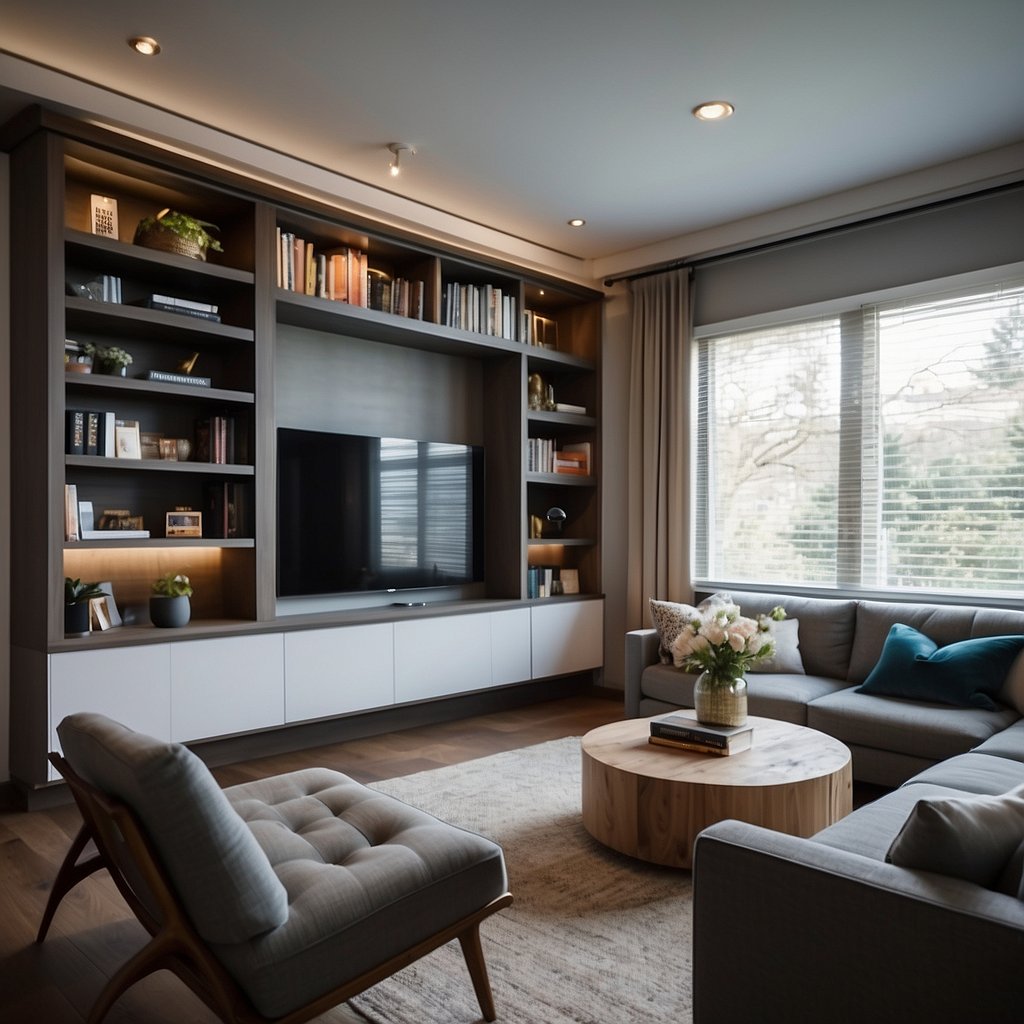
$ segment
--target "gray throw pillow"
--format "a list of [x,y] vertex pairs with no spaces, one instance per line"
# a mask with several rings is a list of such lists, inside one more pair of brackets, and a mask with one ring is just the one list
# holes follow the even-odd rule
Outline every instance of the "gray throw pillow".
[[239,943],[286,922],[289,912],[287,893],[246,823],[237,814],[203,762],[183,745],[161,741],[129,729],[99,714],[79,713],[66,717],[57,728],[66,760],[81,778],[126,803],[142,821],[168,872],[191,921],[202,937],[213,943]]
[[999,796],[975,795],[959,797],[924,797],[916,803],[903,827],[889,848],[886,860],[899,866],[930,871],[967,880],[988,888],[1000,887],[1001,877],[1024,838],[1024,785]]
[[1005,679],[998,698],[1002,702],[1016,709],[1018,713],[1024,716],[1024,651],[1014,661]]

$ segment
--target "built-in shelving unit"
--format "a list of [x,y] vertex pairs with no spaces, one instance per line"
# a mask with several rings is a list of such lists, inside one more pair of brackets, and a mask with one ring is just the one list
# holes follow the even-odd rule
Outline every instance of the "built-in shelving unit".
[[[12,732],[44,715],[48,658],[167,645],[361,625],[350,603],[310,620],[292,614],[276,597],[276,431],[281,426],[436,439],[483,445],[486,457],[486,580],[462,593],[444,594],[449,616],[493,607],[509,614],[541,606],[528,598],[528,567],[576,570],[580,599],[600,597],[600,294],[569,282],[546,279],[345,218],[282,193],[84,124],[38,110],[7,125],[2,140],[12,157],[12,263],[12,576],[17,672],[12,704]],[[127,458],[69,452],[65,439],[67,411],[102,414],[139,425],[140,434],[187,440],[186,458]],[[216,225],[223,250],[204,261],[134,244],[135,224],[167,207]],[[63,627],[63,577],[109,581],[127,624],[108,632],[66,639]],[[120,508],[141,519],[150,536],[73,540],[65,537],[65,488],[70,484],[95,512]],[[195,586],[192,624],[175,631],[153,630],[145,613],[150,581],[167,571],[188,572]],[[185,507],[209,513],[213,489],[228,487],[244,511],[232,536],[166,537],[165,514]],[[363,301],[333,300],[316,276],[322,261],[348,249],[364,254]],[[587,475],[529,472],[526,459],[530,438],[591,447]],[[125,348],[133,357],[125,377],[67,371],[63,355],[68,341],[84,346]],[[312,245],[312,295],[281,278],[282,237]],[[232,422],[234,446],[217,461],[202,456],[201,425],[217,416]],[[16,776],[34,785],[42,779],[40,739],[12,745]],[[119,227],[116,239],[90,232],[91,196],[116,199]],[[584,409],[583,413],[529,409],[528,381],[539,373],[559,401]],[[220,321],[148,307],[154,294],[216,305]],[[567,514],[559,532],[531,536],[531,519],[556,505]],[[178,372],[188,362],[211,386],[148,380],[148,371]],[[105,276],[118,279],[120,302],[88,298],[87,286]],[[474,316],[446,324],[455,293],[476,304]],[[375,609],[374,621],[403,621],[399,610]],[[551,651],[537,661],[537,665],[562,665]],[[390,302],[400,288],[416,301]]]

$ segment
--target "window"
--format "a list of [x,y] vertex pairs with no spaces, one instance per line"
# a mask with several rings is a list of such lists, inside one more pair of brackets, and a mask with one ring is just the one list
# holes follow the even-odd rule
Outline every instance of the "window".
[[806,320],[697,339],[694,524],[696,573],[700,582],[881,590],[976,591],[999,595],[1024,595],[1024,282],[1015,282],[864,306]]

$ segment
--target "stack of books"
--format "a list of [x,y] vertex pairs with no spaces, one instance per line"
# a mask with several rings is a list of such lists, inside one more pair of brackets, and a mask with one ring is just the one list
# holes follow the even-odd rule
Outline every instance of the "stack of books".
[[752,745],[753,727],[749,725],[734,727],[721,727],[699,723],[692,715],[674,713],[651,719],[649,743],[684,750],[721,756],[726,756],[749,749]]

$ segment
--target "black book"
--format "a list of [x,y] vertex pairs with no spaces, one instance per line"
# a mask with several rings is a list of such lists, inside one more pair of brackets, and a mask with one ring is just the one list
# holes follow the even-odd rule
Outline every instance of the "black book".
[[66,413],[66,427],[65,448],[66,454],[77,455],[85,454],[86,426],[86,411],[68,409]]

